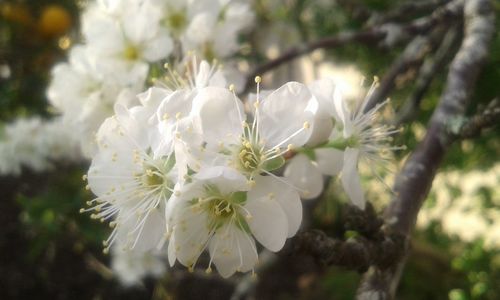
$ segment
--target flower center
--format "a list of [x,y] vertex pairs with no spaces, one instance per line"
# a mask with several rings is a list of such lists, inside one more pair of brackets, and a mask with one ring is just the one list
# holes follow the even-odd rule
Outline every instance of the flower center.
[[172,193],[174,186],[174,182],[170,180],[167,176],[168,172],[164,172],[157,167],[149,164],[144,164],[144,170],[140,178],[140,180],[143,186],[144,187],[149,190],[157,190],[161,192],[165,193],[166,197],[170,197]]
[[246,139],[244,138],[240,149],[238,152],[238,158],[239,166],[240,170],[246,173],[252,173],[259,170],[261,166],[262,159],[261,150]]
[[249,214],[243,215],[245,210],[243,206],[246,202],[247,192],[234,192],[226,195],[222,194],[216,186],[206,186],[205,189],[207,193],[205,198],[199,198],[194,200],[194,205],[195,209],[200,209],[209,215],[208,227],[215,229],[219,228],[231,221],[235,222],[236,226],[245,231],[249,228],[245,218],[249,218]]
[[126,59],[131,61],[136,60],[139,58],[139,52],[137,48],[131,45],[127,46],[123,54]]
[[169,14],[165,20],[166,26],[171,29],[175,32],[179,33],[180,32],[185,28],[187,24],[187,20],[186,15],[184,12],[180,11],[181,12],[176,12]]

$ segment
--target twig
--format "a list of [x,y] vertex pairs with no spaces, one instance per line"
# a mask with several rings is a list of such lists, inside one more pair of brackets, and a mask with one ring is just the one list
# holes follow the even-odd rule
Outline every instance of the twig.
[[450,55],[451,50],[457,42],[459,35],[457,28],[451,28],[445,36],[435,55],[426,59],[423,65],[420,69],[415,85],[414,91],[405,102],[402,108],[400,109],[394,122],[397,126],[412,119],[423,98],[438,71],[442,68]]
[[323,231],[317,230],[309,230],[298,234],[294,239],[292,253],[306,254],[311,256],[320,264],[326,266],[333,265],[364,272],[372,265],[375,265],[382,269],[389,267],[395,259],[404,254],[401,250],[404,239],[396,235],[392,236],[385,236],[380,240],[371,240],[362,236],[351,238],[346,241],[335,239],[327,236]]
[[[449,146],[456,137],[449,130],[448,126],[454,119],[463,118],[464,113],[470,97],[474,89],[475,83],[482,66],[487,57],[491,40],[495,29],[494,18],[494,12],[491,2],[487,0],[468,0],[464,5],[465,36],[460,49],[452,62],[443,94],[439,103],[429,123],[427,132],[423,140],[407,161],[401,172],[397,177],[394,190],[395,194],[385,213],[386,224],[389,232],[398,233],[408,238],[414,226],[419,210],[428,193],[437,170]],[[394,264],[391,268],[384,270],[374,266],[364,275],[357,294],[358,299],[393,299],[395,292],[405,260],[404,258],[394,259]],[[407,242],[406,250],[410,246]]]
[[483,129],[494,126],[499,124],[500,114],[500,102],[498,98],[494,98],[483,111],[473,116],[461,127],[459,137],[462,139],[467,139],[475,137],[479,135]]

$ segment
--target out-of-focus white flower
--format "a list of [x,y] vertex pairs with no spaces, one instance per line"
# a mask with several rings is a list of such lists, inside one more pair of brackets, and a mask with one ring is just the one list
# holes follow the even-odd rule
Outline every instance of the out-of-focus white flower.
[[213,263],[222,277],[228,277],[237,271],[242,272],[253,270],[258,260],[258,255],[254,238],[270,251],[279,251],[283,246],[287,237],[291,237],[296,233],[301,221],[302,207],[298,196],[286,192],[286,185],[279,181],[274,184],[260,175],[256,179],[256,184],[251,190],[247,183],[247,178],[240,173],[232,169],[223,167],[215,167],[202,170],[193,179],[193,183],[186,185],[180,194],[173,216],[172,222],[174,226],[168,250],[169,261],[172,265],[176,259],[191,269],[195,267],[199,257],[204,250],[208,249],[211,258],[206,271],[210,272]]
[[37,117],[26,119],[18,119],[0,130],[0,175],[19,175],[24,167],[37,172],[44,171],[51,169],[56,162],[80,162],[82,158],[77,138],[71,130],[64,126],[61,119],[57,118],[52,120],[44,121]]
[[69,63],[63,63],[56,65],[52,71],[52,81],[47,92],[50,103],[60,112],[65,123],[79,136],[84,153],[89,157],[95,149],[93,141],[95,133],[104,119],[113,114],[113,106],[119,99],[120,94],[125,92],[136,93],[142,91],[147,70],[136,72],[127,73],[128,78],[123,73],[117,72],[118,76],[103,73],[98,70],[98,61],[90,58],[86,47],[78,46],[71,49]]
[[161,26],[162,13],[148,1],[128,1],[111,1],[99,2],[87,9],[82,18],[82,29],[90,51],[95,56],[100,58],[100,68],[106,73],[116,72],[122,69],[126,71],[148,68],[147,63],[156,62],[169,56],[173,48],[173,44],[169,32]]
[[115,275],[124,286],[130,286],[139,285],[142,279],[147,276],[158,277],[162,276],[166,270],[166,255],[163,250],[159,250],[155,249],[146,251],[142,251],[135,249],[123,249],[120,245],[116,244],[112,247],[111,256],[111,267]]
[[162,25],[170,32],[173,38],[180,42],[184,53],[194,51],[207,60],[211,60],[215,58],[225,58],[235,53],[239,48],[237,40],[238,34],[246,29],[253,23],[254,15],[249,4],[242,1],[196,0],[185,1],[171,0],[164,1],[156,0],[152,0],[153,4],[157,5],[159,11],[163,13]]

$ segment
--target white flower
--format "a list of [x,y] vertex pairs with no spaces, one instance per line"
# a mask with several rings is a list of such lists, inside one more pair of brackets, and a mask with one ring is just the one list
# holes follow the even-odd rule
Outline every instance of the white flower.
[[63,63],[56,65],[52,71],[52,81],[47,92],[50,103],[61,113],[65,123],[75,131],[80,138],[83,151],[87,155],[91,155],[94,150],[93,139],[98,127],[105,119],[113,114],[113,105],[118,101],[120,93],[126,90],[136,93],[142,89],[147,70],[125,73],[119,71],[115,74],[104,74],[98,70],[99,61],[91,58],[86,47],[82,46],[76,46],[70,52],[69,63]]
[[258,99],[254,104],[255,110],[253,122],[248,123],[243,112],[243,105],[233,92],[226,89],[211,87],[206,88],[200,91],[193,101],[193,112],[196,126],[202,134],[205,142],[203,150],[207,152],[215,153],[210,162],[204,162],[209,165],[218,164],[226,165],[235,169],[246,175],[250,181],[258,174],[267,174],[273,176],[270,172],[280,167],[284,164],[283,154],[295,147],[300,147],[306,142],[310,134],[309,125],[313,117],[311,110],[317,103],[304,85],[294,82],[290,82],[271,93],[263,100]]
[[160,277],[166,271],[165,254],[160,250],[141,251],[136,249],[123,249],[121,245],[115,244],[112,248],[111,267],[115,275],[124,286],[132,286],[140,284],[142,279],[147,276]]
[[[305,155],[299,155],[289,164],[289,168],[307,170],[308,174],[297,176],[291,171],[284,171],[288,178],[295,184],[300,186],[300,181],[305,185],[318,187],[317,180],[313,180],[319,173],[332,176],[340,174],[343,187],[353,204],[361,208],[365,207],[365,200],[357,166],[360,160],[367,160],[367,164],[374,174],[381,180],[375,168],[377,163],[387,168],[386,164],[390,161],[390,151],[404,149],[404,146],[393,146],[389,144],[392,140],[391,136],[400,131],[389,126],[376,124],[377,111],[387,102],[380,104],[366,112],[364,111],[370,95],[377,84],[376,80],[367,95],[354,109],[349,109],[347,103],[343,99],[340,89],[334,86],[332,81],[320,81],[310,87],[320,103],[319,108],[316,114],[315,124],[318,128],[329,125],[327,114],[336,122],[327,141],[321,143],[321,138],[314,141],[315,147],[311,150],[305,150],[305,154],[309,155],[310,160],[304,159]],[[324,135],[324,131],[317,136]]]
[[191,1],[169,0],[164,1],[154,0],[151,2],[154,3],[163,14],[163,18],[162,23],[171,34],[173,38],[180,42],[183,53],[188,53],[191,51],[195,51],[207,60],[226,57],[236,52],[239,48],[236,35],[249,27],[253,23],[254,15],[248,3],[233,1],[205,0],[189,0]]
[[158,134],[148,134],[148,131],[157,129],[141,122],[145,117],[140,113],[148,114],[148,110],[127,109],[117,104],[116,109],[117,115],[108,119],[102,124],[97,136],[99,151],[93,158],[88,174],[88,189],[92,190],[98,197],[88,203],[91,207],[82,211],[93,211],[91,217],[102,221],[111,220],[110,225],[115,228],[112,233],[104,243],[106,252],[116,239],[122,244],[131,248],[148,249],[159,246],[164,242],[168,227],[167,221],[171,205],[169,201],[184,174],[179,172],[176,165],[173,147],[161,157],[153,157],[152,145],[157,144]]
[[210,256],[207,272],[211,271],[211,264],[215,265],[222,277],[230,277],[235,271],[244,272],[253,270],[258,260],[258,256],[254,238],[270,251],[279,251],[283,246],[287,237],[294,236],[300,224],[302,211],[300,200],[297,194],[287,192],[286,185],[270,177],[270,181],[261,176],[256,177],[256,184],[254,188],[249,188],[246,177],[233,169],[222,167],[213,167],[202,171],[193,178],[193,183],[186,185],[180,194],[173,216],[173,232],[168,249],[169,260],[172,266],[176,259],[193,270],[203,250],[208,249]]
[[126,72],[139,68],[148,68],[147,63],[156,62],[169,56],[173,48],[173,44],[168,31],[161,26],[161,12],[147,1],[114,1],[100,2],[90,7],[84,14],[82,18],[82,30],[90,50],[97,57],[101,59],[101,68],[105,73],[116,72],[122,69]]

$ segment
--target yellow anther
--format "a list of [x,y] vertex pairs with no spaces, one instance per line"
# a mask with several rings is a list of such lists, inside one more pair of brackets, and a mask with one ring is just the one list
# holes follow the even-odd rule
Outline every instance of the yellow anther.
[[213,268],[209,267],[204,271],[208,274],[212,273],[212,269]]
[[373,79],[375,83],[379,82],[379,77],[378,76],[374,76]]
[[182,113],[181,112],[177,112],[175,116],[177,118],[175,119],[180,119],[182,115]]
[[294,145],[293,144],[289,144],[287,147],[287,151],[291,151],[294,147]]
[[82,180],[85,181],[86,181],[88,177],[87,176],[86,174],[82,176]]
[[310,127],[310,123],[306,121],[307,122],[304,122],[303,126],[305,129],[309,129]]
[[90,186],[88,185],[86,185],[85,188],[86,190],[90,190]]
[[85,209],[84,208],[80,208],[79,212],[82,213],[86,212],[85,211]]
[[164,113],[162,117],[163,120],[168,120],[170,116],[169,115],[168,113]]
[[236,91],[235,90],[235,85],[234,84],[230,84],[229,86],[229,90],[232,92]]
[[259,83],[263,80],[262,79],[260,76],[256,76],[255,78],[255,82],[258,83]]
[[255,105],[253,106],[257,109],[260,105],[260,101],[258,100],[256,100],[253,105]]
[[103,250],[103,254],[108,254],[109,252],[109,248],[104,248]]
[[163,66],[165,69],[169,69],[170,67],[169,63],[165,63]]

